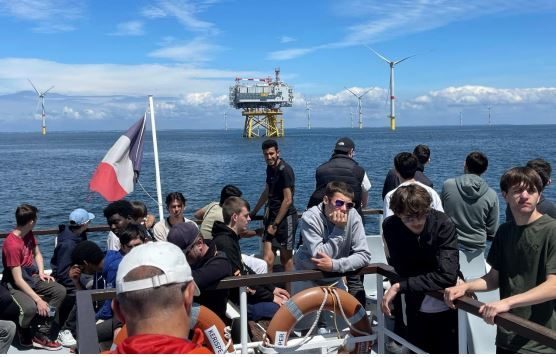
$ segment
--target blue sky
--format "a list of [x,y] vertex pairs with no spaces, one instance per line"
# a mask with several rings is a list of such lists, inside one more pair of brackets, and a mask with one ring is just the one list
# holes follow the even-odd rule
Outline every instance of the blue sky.
[[364,127],[388,127],[388,65],[369,50],[367,45],[393,60],[416,54],[396,68],[397,126],[432,125],[458,125],[460,111],[465,124],[486,124],[490,105],[494,124],[555,123],[556,95],[556,25],[556,1],[491,1],[398,0],[385,1],[359,0],[262,2],[253,0],[139,1],[0,0],[0,31],[4,34],[0,54],[0,131],[36,131],[41,129],[35,94],[26,79],[30,78],[41,91],[55,85],[46,100],[48,130],[118,130],[126,128],[145,111],[147,94],[154,94],[158,128],[223,128],[224,112],[228,112],[229,126],[239,128],[243,124],[242,113],[228,106],[228,89],[236,77],[268,77],[280,66],[283,80],[295,89],[294,107],[283,109],[287,128],[306,126],[305,99],[311,103],[311,118],[313,127],[350,127],[350,111],[356,112],[357,101],[344,87],[360,92],[371,90],[362,98]]

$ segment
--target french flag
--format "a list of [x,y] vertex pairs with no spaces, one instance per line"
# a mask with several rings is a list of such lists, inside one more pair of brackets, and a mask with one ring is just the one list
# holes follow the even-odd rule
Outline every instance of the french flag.
[[123,135],[117,140],[104,157],[94,173],[89,185],[91,191],[97,192],[110,202],[121,199],[134,190],[134,184],[138,177],[143,157],[144,136],[146,121],[146,116],[144,115]]

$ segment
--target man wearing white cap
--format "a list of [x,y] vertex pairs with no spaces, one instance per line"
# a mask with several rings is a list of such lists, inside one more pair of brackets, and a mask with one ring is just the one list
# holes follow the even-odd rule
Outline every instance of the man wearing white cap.
[[191,270],[181,249],[172,243],[164,242],[142,244],[131,250],[122,260],[119,266],[116,279],[116,291],[117,295],[113,302],[113,309],[127,327],[128,337],[118,345],[114,353],[121,354],[139,353],[146,354],[171,354],[175,353],[198,354],[205,354],[212,353],[206,348],[198,345],[188,340],[190,317],[193,297],[199,295],[199,290],[194,281]]

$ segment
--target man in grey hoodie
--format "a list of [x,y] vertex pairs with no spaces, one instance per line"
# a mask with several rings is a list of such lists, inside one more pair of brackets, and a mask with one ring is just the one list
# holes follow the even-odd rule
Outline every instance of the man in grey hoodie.
[[[477,256],[484,257],[483,253],[486,245],[486,239],[491,240],[494,236],[498,227],[499,211],[499,203],[497,193],[479,176],[487,170],[488,162],[486,155],[480,152],[472,152],[466,157],[464,168],[464,175],[446,180],[443,186],[441,197],[445,213],[451,217],[456,226],[460,251],[466,254],[468,260]],[[460,261],[462,271],[466,276],[465,267],[465,262],[461,261],[461,254]]]

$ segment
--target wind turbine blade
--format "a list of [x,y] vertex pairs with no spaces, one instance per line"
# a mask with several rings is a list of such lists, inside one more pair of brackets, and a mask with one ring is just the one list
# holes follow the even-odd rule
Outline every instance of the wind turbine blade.
[[32,80],[28,79],[29,83],[30,83],[37,94],[38,95],[40,96],[40,93],[39,92],[31,81]]
[[34,112],[34,115],[38,112],[39,106],[41,103],[40,98],[37,102],[36,108]]
[[372,90],[372,88],[370,88],[362,94],[359,96],[362,97]]
[[408,59],[416,56],[416,54],[414,55],[412,55],[402,59],[395,62],[394,61],[394,65],[395,65],[404,61]]
[[388,63],[389,63],[393,62],[391,61],[376,51],[370,47],[366,45],[364,46],[366,47],[376,54],[379,57]]
[[347,87],[343,87],[352,94],[357,97],[357,95],[352,91],[348,88]]
[[43,95],[44,95],[50,91],[50,90],[54,88],[54,86],[52,86],[44,92],[43,91]]

